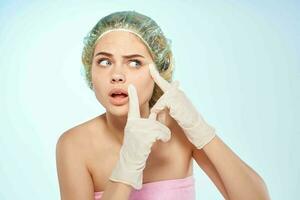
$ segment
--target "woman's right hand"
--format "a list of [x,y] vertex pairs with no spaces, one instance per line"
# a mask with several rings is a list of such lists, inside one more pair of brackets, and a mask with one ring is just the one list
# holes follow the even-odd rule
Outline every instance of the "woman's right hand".
[[156,113],[151,113],[148,118],[141,118],[140,114],[138,96],[135,87],[131,84],[129,84],[128,88],[129,108],[126,126],[125,125],[123,144],[120,151],[120,156],[118,161],[109,179],[113,181],[120,182],[131,185],[134,189],[142,189],[143,171],[145,167],[146,161],[151,151],[151,147],[157,140],[161,140],[164,142],[168,142],[171,137],[171,132],[169,128],[163,124],[156,120]]

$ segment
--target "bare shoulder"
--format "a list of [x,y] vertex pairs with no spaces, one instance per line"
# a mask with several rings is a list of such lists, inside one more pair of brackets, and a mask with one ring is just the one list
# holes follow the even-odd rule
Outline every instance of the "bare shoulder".
[[75,126],[67,130],[61,134],[57,142],[57,144],[66,143],[71,143],[75,146],[79,145],[78,147],[85,144],[85,143],[83,140],[87,137],[85,137],[88,133],[88,124],[90,123],[90,119],[89,121],[83,123]]
[[81,152],[80,155],[86,154],[85,155],[89,154],[93,146],[99,146],[99,142],[101,142],[101,140],[97,140],[97,142],[95,142],[96,138],[100,136],[101,135],[101,131],[96,132],[96,130],[101,130],[101,123],[99,123],[101,116],[101,115],[87,121],[77,125],[67,130],[61,134],[57,142],[57,145],[62,143],[66,143],[73,146],[73,150],[77,152]]
[[86,161],[87,161],[86,157],[90,152],[90,148],[88,148],[90,137],[89,127],[91,122],[89,121],[76,126],[68,130],[61,134],[57,142],[56,147],[56,160],[60,191],[62,199],[92,199],[94,190],[93,181],[87,166]]
[[87,146],[87,138],[85,137],[84,136],[86,132],[85,123],[82,124],[78,125],[67,130],[61,134],[57,141],[56,146],[56,155],[57,159],[61,158],[65,159],[67,156],[69,160],[70,158],[75,157],[79,160],[83,162],[81,163],[84,164],[84,155],[86,154]]

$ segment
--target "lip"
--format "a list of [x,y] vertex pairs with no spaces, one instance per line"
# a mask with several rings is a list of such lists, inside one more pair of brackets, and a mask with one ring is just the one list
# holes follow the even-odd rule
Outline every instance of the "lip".
[[110,96],[109,99],[109,101],[114,105],[118,105],[116,106],[126,104],[128,101],[128,95],[127,97],[123,97],[119,98],[120,97],[114,97]]
[[127,91],[121,88],[115,88],[111,90],[110,90],[109,94],[110,98],[113,93],[118,93],[118,92],[126,94],[128,98],[128,95]]
[[[122,105],[128,102],[128,92],[125,90],[121,88],[116,88],[112,89],[109,93],[109,99],[110,103],[112,103],[114,105]],[[113,92],[114,93],[123,93],[127,95],[126,97],[112,97]]]

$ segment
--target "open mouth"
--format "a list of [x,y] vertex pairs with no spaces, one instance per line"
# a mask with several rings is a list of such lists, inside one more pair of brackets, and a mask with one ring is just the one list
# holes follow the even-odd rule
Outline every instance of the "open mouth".
[[110,97],[110,102],[115,105],[118,106],[126,104],[128,101],[128,95],[124,93],[113,93]]
[[118,93],[114,93],[110,96],[114,98],[116,97],[119,98],[124,98],[128,96],[128,95],[123,93],[117,94]]

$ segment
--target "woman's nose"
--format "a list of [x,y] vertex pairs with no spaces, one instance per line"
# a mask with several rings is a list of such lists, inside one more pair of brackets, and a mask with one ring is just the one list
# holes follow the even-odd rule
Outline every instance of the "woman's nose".
[[111,83],[117,83],[122,82],[120,83],[125,82],[125,78],[124,74],[113,74],[112,76]]

